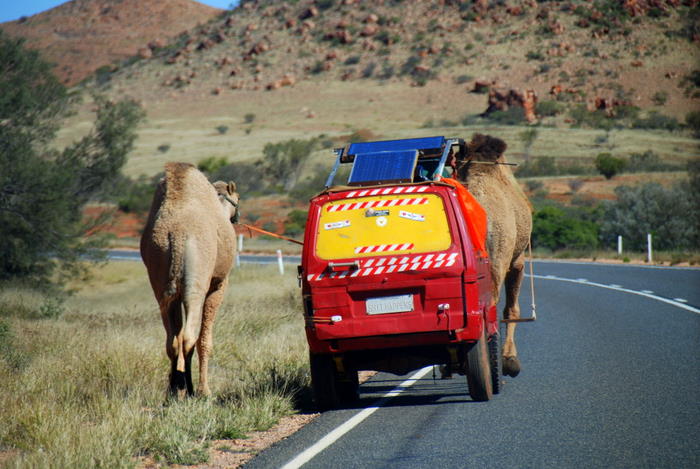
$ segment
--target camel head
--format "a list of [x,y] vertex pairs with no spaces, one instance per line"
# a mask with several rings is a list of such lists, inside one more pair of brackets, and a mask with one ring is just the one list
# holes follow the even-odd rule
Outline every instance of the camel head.
[[501,139],[478,133],[473,135],[471,142],[467,143],[467,158],[475,161],[502,162],[504,159],[503,155],[508,145]]
[[239,219],[239,195],[236,191],[236,183],[229,181],[228,183],[221,181],[215,181],[213,184],[223,208],[228,217],[232,223],[237,223]]
[[[504,155],[507,145],[503,140],[487,135],[477,133],[473,135],[471,142],[467,143],[464,154],[459,158],[458,165],[458,177],[463,180],[467,179],[470,169],[474,167],[468,163],[472,162],[503,163],[505,159]],[[484,167],[479,170],[488,171]],[[484,165],[475,165],[480,167]]]

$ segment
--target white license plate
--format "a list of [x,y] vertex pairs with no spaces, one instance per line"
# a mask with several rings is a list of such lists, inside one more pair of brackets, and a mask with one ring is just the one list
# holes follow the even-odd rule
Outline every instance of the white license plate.
[[375,298],[370,298],[366,300],[366,308],[367,314],[383,314],[414,311],[413,294],[407,294],[405,295],[400,295]]

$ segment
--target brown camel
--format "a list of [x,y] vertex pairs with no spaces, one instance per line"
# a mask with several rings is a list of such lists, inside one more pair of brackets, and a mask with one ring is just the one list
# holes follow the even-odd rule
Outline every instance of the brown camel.
[[[466,184],[469,190],[484,208],[487,213],[488,224],[487,245],[491,266],[493,306],[498,303],[501,286],[505,284],[506,302],[503,313],[503,319],[520,319],[520,311],[518,300],[523,274],[525,256],[524,253],[529,243],[532,226],[532,207],[516,181],[509,167],[499,164],[505,162],[504,152],[507,146],[503,140],[476,133],[467,147],[466,157],[458,163],[458,178]],[[514,339],[516,323],[508,323],[503,348],[503,373],[510,376],[516,376],[521,371]]]
[[171,361],[170,392],[180,397],[193,394],[191,371],[191,359],[196,345],[199,362],[199,380],[197,392],[202,395],[210,395],[207,378],[208,360],[212,347],[212,331],[215,315],[222,301],[235,255],[235,234],[231,221],[236,216],[239,198],[234,183],[216,182],[212,184],[193,165],[184,163],[168,163],[165,167],[165,175],[156,189],[148,219],[140,243],[141,256],[147,269],[151,285],[158,303],[166,333],[166,351]]

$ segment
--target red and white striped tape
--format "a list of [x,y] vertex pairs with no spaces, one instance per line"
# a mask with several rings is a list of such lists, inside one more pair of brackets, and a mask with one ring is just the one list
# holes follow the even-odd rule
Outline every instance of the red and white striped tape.
[[349,203],[334,205],[328,205],[326,210],[329,212],[333,212],[362,209],[366,208],[402,206],[415,205],[419,205],[428,203],[428,199],[424,197],[415,197],[413,198],[405,198],[386,200],[379,200],[360,202]]
[[408,271],[420,271],[453,266],[456,262],[459,254],[457,252],[448,254],[447,253],[400,257],[401,256],[377,259],[360,260],[360,267],[354,271],[330,272],[323,272],[319,274],[307,274],[307,281],[317,281],[328,278],[333,279],[337,278],[340,279],[348,277],[364,277],[374,275],[397,273]]
[[404,243],[402,244],[388,244],[378,245],[362,246],[355,248],[355,253],[357,254],[398,251],[409,250],[414,247],[414,243]]
[[425,192],[430,186],[400,186],[398,187],[394,187],[371,189],[355,191],[352,191],[344,195],[348,198],[381,195],[403,194],[420,193]]

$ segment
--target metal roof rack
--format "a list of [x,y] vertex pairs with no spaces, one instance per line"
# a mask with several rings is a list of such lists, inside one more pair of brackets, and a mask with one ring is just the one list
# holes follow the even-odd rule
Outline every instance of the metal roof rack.
[[458,145],[457,152],[461,153],[465,152],[465,144],[462,139],[439,136],[431,137],[352,143],[345,147],[333,150],[337,157],[326,183],[326,188],[331,187],[340,166],[347,164],[351,165],[350,175],[347,181],[347,185],[367,186],[394,183],[411,183],[438,180],[442,173],[450,151],[454,151],[453,146]]

